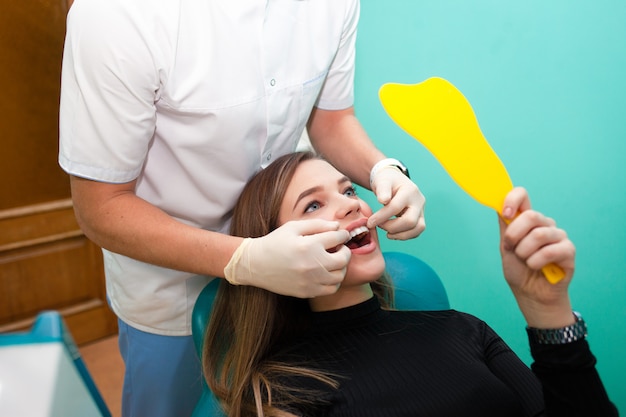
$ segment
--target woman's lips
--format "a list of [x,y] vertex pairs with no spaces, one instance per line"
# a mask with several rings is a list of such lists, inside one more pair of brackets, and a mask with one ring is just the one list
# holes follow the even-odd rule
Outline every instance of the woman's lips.
[[366,227],[368,218],[362,218],[348,225],[347,230],[349,231],[351,238],[345,245],[350,249],[353,254],[367,254],[373,252],[377,247],[376,241],[371,234],[374,232]]
[[350,235],[350,240],[341,245],[327,250],[330,254],[336,252],[344,245],[350,249],[353,254],[362,254],[369,253],[376,249],[375,241],[372,237],[372,233],[366,226],[368,218],[362,218],[349,224],[346,228]]

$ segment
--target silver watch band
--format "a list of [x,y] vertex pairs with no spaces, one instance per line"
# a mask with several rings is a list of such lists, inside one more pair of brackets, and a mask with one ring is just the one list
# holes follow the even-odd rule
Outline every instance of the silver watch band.
[[576,322],[572,325],[556,329],[541,329],[529,327],[526,328],[530,341],[539,344],[564,344],[571,343],[578,340],[586,338],[587,334],[587,326],[579,312],[573,312]]

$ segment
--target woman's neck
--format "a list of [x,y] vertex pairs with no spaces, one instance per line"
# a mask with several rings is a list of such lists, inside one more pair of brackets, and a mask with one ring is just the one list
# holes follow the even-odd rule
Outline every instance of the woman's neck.
[[373,292],[369,283],[360,285],[345,287],[340,287],[336,293],[326,296],[322,296],[310,299],[309,303],[311,310],[317,312],[335,310],[356,305],[369,299],[373,296]]

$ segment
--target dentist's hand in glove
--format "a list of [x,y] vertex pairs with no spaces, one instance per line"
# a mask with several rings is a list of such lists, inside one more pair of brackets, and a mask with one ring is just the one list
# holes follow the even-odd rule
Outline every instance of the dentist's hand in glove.
[[308,298],[335,293],[344,278],[351,253],[344,243],[351,239],[347,230],[339,230],[339,223],[317,219],[292,221],[286,223],[266,236],[255,238],[246,238],[236,250],[224,270],[226,280],[235,285],[251,285],[279,294],[304,298]]
[[390,165],[381,168],[372,173],[371,182],[371,187],[379,202],[385,206],[369,218],[367,227],[372,228],[377,226],[385,230],[389,239],[400,240],[405,240],[417,237],[425,230],[425,224],[424,211],[425,199],[416,184],[396,167]]

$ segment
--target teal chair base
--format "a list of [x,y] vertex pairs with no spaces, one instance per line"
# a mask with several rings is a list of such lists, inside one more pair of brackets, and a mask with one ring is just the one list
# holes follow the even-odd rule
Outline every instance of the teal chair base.
[[[396,309],[402,310],[416,310],[429,311],[450,309],[449,302],[445,288],[439,277],[433,269],[420,259],[408,254],[397,252],[384,252],[386,268],[394,283]],[[192,331],[194,342],[197,352],[201,356],[204,334],[217,290],[219,286],[220,280],[215,278],[201,292],[195,305],[192,315]],[[202,396],[193,413],[193,417],[210,416],[224,416],[219,403],[204,381],[204,388]]]
[[88,371],[72,338],[59,313],[54,311],[47,311],[38,315],[31,331],[0,334],[0,387],[2,391],[0,397],[0,416],[19,416],[110,417],[111,414]]

